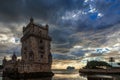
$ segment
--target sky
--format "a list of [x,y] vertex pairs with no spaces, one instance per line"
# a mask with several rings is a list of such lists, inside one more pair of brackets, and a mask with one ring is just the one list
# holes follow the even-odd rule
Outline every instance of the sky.
[[21,51],[20,53],[21,47],[20,39],[22,36],[22,27],[27,25],[29,22],[30,17],[33,17],[35,22],[38,24],[42,24],[43,25],[48,24],[49,26],[49,33],[52,38],[51,48],[51,52],[53,56],[53,66],[54,68],[58,68],[64,64],[67,65],[62,68],[66,68],[68,66],[73,66],[78,68],[89,60],[103,60],[108,61],[109,57],[114,57],[116,62],[119,62],[120,52],[120,36],[119,38],[120,32],[120,0],[33,0],[1,0],[0,5],[0,59],[2,59],[4,55],[5,56],[11,56],[15,51],[17,56],[20,56]]

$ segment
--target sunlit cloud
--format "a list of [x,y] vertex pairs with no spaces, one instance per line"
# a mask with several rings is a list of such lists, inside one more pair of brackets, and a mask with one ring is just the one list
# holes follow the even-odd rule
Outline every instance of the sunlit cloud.
[[62,16],[62,20],[75,20],[75,21],[81,18],[81,16],[87,14],[86,12],[79,10],[74,10],[72,11],[68,11],[65,13],[66,14]]
[[84,48],[82,46],[76,45],[74,46],[72,47],[74,48]]
[[75,67],[75,69],[78,69],[83,67],[85,65],[82,63],[78,60],[79,61],[75,60],[53,60],[52,70],[53,69],[65,69],[69,66]]
[[98,18],[105,16],[103,15],[105,14],[99,13],[98,14]]

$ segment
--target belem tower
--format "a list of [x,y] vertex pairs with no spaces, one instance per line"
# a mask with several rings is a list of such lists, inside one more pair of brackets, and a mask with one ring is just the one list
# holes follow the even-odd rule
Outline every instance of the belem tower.
[[41,25],[35,24],[33,18],[31,18],[30,21],[26,27],[23,27],[23,35],[21,39],[22,46],[21,51],[21,59],[17,59],[16,53],[15,55],[14,53],[11,59],[12,60],[7,60],[4,56],[3,63],[3,67],[4,67],[3,71],[3,75],[7,75],[7,76],[11,75],[15,75],[16,74],[20,76],[37,76],[35,75],[44,76],[48,76],[53,75],[52,71],[51,70],[52,60],[52,56],[50,50],[51,37],[48,35],[49,27],[48,25],[42,26],[44,25]]

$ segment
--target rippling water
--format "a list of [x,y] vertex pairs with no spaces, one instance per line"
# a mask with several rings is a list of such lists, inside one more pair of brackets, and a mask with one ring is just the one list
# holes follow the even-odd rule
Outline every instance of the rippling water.
[[80,74],[55,74],[52,79],[53,80],[87,80],[87,78],[79,75]]

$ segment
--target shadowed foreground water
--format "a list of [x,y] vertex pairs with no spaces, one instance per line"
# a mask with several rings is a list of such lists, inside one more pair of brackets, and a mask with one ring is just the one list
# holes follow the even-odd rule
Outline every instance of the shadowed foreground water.
[[[48,77],[33,79],[19,79],[22,80],[120,80],[120,75],[97,75],[99,74],[95,75],[80,75],[78,71],[78,70],[73,71],[63,70],[58,70],[60,71],[56,70],[58,71],[52,71],[55,73],[53,77]],[[17,79],[12,79],[5,77],[0,77],[0,80],[19,80]]]
[[[83,76],[85,77],[78,75],[80,74],[56,74],[52,77],[47,77],[41,78],[37,78],[33,79],[35,78],[29,79],[18,79],[21,80],[120,80],[120,76],[118,75],[110,76],[112,75],[90,75],[87,77]],[[0,80],[19,80],[17,79],[12,79],[5,77],[0,77]]]
[[[33,79],[34,78],[30,79],[19,79],[22,80],[120,80],[120,75],[113,75],[115,76],[111,75],[113,76],[109,75],[88,75],[88,78],[87,76],[85,77],[86,76],[81,76],[78,74],[56,74],[52,77],[48,77]],[[5,77],[0,77],[0,80],[19,80],[17,79],[12,79]]]
[[[78,75],[80,74],[56,74],[52,77],[47,77],[43,78],[31,79],[24,79],[27,80],[88,80],[84,77]],[[2,78],[1,76],[0,80],[14,80],[6,77]],[[22,78],[21,80],[23,80]]]

